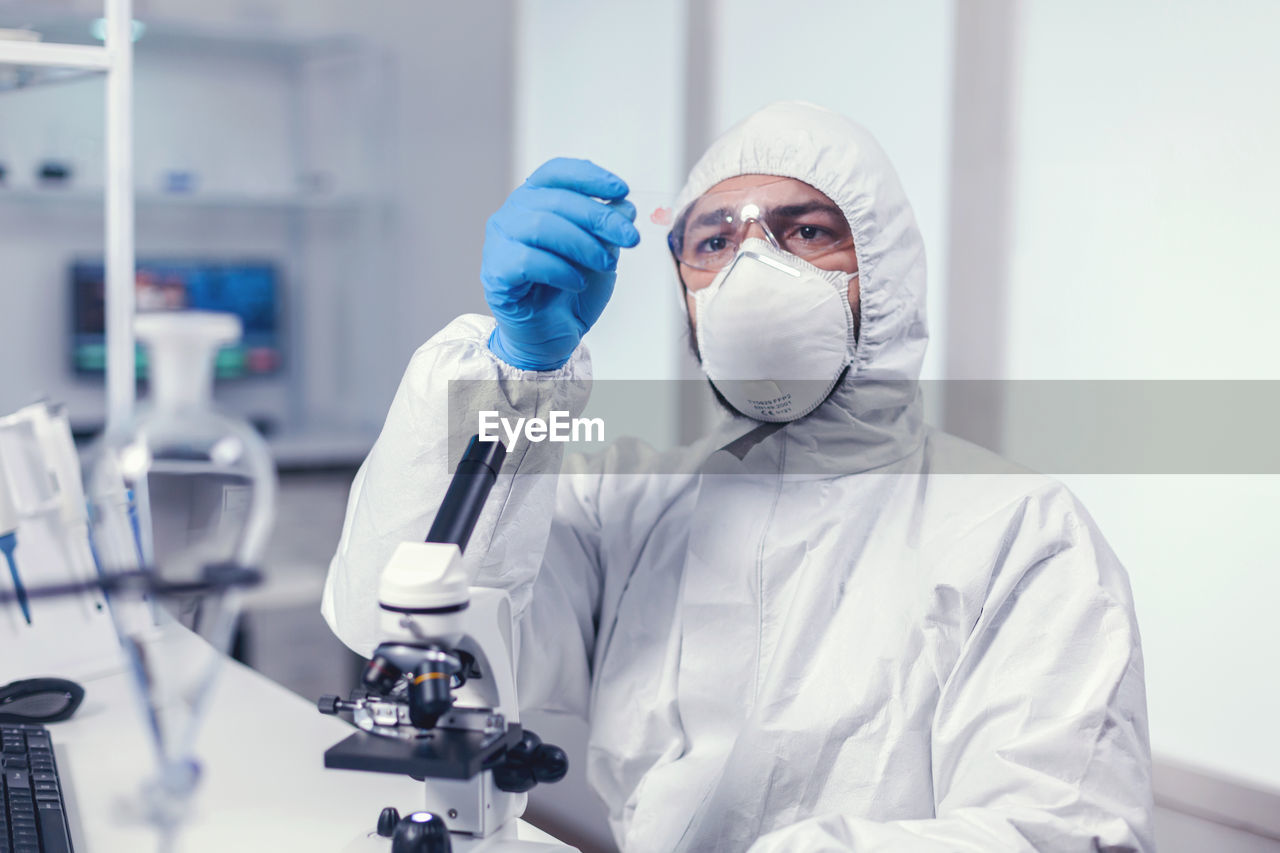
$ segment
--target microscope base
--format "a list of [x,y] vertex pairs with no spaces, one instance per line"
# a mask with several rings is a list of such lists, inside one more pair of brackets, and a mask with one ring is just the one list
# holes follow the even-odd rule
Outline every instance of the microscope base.
[[[488,838],[475,838],[459,834],[450,834],[452,853],[579,853],[578,848],[559,843],[550,843],[520,840],[517,836],[516,822],[512,821]],[[391,839],[379,836],[374,832],[369,832],[352,841],[343,849],[343,853],[388,853],[391,849]]]

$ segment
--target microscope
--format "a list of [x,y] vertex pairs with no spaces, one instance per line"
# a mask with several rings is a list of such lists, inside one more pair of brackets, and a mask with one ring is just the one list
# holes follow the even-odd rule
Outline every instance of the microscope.
[[393,807],[383,808],[373,829],[346,849],[403,853],[570,853],[571,847],[515,840],[516,819],[523,813],[530,788],[562,779],[569,768],[565,752],[521,727],[516,693],[513,613],[505,591],[472,586],[461,557],[507,453],[501,442],[483,442],[472,436],[425,541],[400,543],[382,573],[379,588],[383,640],[377,647],[348,699],[325,695],[318,702],[320,712],[347,717],[359,730],[324,752],[326,768],[407,774],[425,783],[425,809],[402,817]]

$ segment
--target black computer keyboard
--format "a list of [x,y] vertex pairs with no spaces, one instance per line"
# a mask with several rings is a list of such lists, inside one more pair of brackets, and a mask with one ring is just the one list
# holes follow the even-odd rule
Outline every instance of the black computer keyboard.
[[72,849],[62,792],[49,733],[44,726],[27,724],[21,725],[0,724],[0,790],[0,853],[71,853]]

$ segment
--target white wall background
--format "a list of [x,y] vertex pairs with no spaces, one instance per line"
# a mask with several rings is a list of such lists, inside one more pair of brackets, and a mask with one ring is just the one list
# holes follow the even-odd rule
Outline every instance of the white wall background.
[[600,3],[587,0],[542,0],[518,4],[515,147],[513,187],[549,158],[561,156],[588,159],[622,177],[631,188],[642,236],[641,245],[622,254],[614,296],[588,340],[597,379],[669,379],[678,376],[680,337],[683,331],[675,274],[660,230],[645,223],[653,208],[673,197],[683,181],[684,93],[683,64],[687,0],[656,0],[644,3]]
[[[684,76],[687,0],[611,4],[577,0],[543,0],[518,4],[514,166],[513,186],[553,156],[585,158],[623,177],[631,189],[630,199],[636,206],[641,245],[621,253],[617,283],[609,305],[587,338],[595,378],[610,380],[670,380],[680,377],[685,354],[685,322],[678,295],[678,283],[665,241],[665,230],[649,221],[654,208],[670,205],[684,178]],[[635,434],[662,448],[676,443],[679,427],[677,388],[666,383],[630,388],[630,393],[644,396],[650,411],[619,426],[615,417],[606,421],[607,438]],[[609,389],[599,385],[592,404],[616,413],[618,405],[608,405]]]
[[[1038,0],[1025,4],[1016,108],[1017,151],[1006,376],[1027,379],[1280,379],[1274,320],[1280,312],[1280,260],[1274,236],[1280,231],[1280,112],[1275,105],[1280,69],[1274,38],[1280,27],[1280,6],[1269,0],[1231,2],[1127,0],[1067,4]],[[1280,499],[1280,477],[1123,477],[1068,477],[1130,570],[1144,639],[1153,747],[1157,753],[1251,780],[1280,785],[1280,682],[1276,677],[1280,632],[1273,612],[1280,586],[1273,532]],[[1007,412],[1008,454],[1017,459],[1019,422],[1032,414]],[[1233,412],[1223,411],[1220,434],[1204,436],[1209,443],[1232,441]]]
[[[897,2],[798,0],[783,7],[767,0],[715,0],[712,74],[714,117],[711,129],[718,135],[757,108],[777,100],[809,100],[852,117],[873,132],[898,170],[924,236],[929,273],[927,308],[931,340],[922,375],[927,379],[945,376],[944,353],[947,246],[948,163],[951,138],[951,92],[954,9],[949,0],[901,0]],[[704,81],[690,80],[689,86],[705,85]]]

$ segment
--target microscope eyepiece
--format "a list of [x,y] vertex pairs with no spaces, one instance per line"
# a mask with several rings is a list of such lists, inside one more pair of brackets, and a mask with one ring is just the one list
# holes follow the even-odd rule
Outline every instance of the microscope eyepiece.
[[507,450],[500,441],[482,442],[476,434],[471,439],[457,468],[425,541],[436,543],[457,544],[460,550],[464,551],[490,491],[505,459]]

